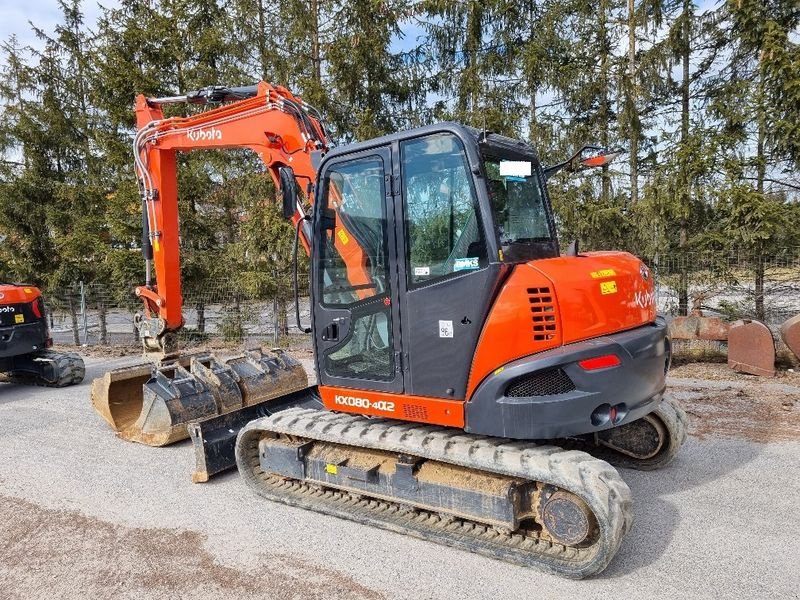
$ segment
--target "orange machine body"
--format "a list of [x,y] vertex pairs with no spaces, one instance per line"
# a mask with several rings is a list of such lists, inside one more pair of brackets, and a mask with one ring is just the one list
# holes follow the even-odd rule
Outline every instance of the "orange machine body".
[[464,427],[464,407],[482,381],[513,361],[569,344],[637,328],[656,321],[656,307],[653,281],[648,268],[637,258],[626,252],[592,252],[574,256],[563,256],[517,264],[501,287],[482,329],[469,375],[466,397],[452,400],[369,390],[319,386],[324,405],[330,410],[386,417],[452,427]]
[[0,287],[0,306],[3,305],[19,303],[29,303],[37,298],[41,297],[41,292],[37,287],[25,285],[3,284]]

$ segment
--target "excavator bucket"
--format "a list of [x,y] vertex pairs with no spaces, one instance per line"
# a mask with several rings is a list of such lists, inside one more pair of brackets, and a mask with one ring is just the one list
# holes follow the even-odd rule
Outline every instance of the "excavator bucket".
[[265,352],[258,348],[222,361],[209,354],[181,357],[166,364],[145,363],[110,371],[92,382],[92,403],[100,414],[123,439],[154,446],[164,446],[188,437],[187,424],[236,411],[308,387],[307,377],[300,363],[281,351]]

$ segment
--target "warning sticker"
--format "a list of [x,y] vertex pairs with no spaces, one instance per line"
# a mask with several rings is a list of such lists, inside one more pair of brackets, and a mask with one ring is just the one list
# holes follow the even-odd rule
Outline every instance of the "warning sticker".
[[19,324],[20,323],[24,323],[24,315],[22,314],[16,314],[14,315],[15,319],[15,323]]
[[346,245],[350,242],[349,237],[345,231],[340,229],[337,233],[337,235],[339,239],[343,245]]
[[600,285],[601,294],[605,295],[617,293],[617,286],[616,281],[612,280],[613,281],[602,282]]
[[595,279],[605,278],[608,277],[612,277],[616,275],[615,271],[612,269],[604,269],[589,273],[591,277]]
[[452,320],[439,320],[439,338],[453,338],[453,324]]
[[429,276],[430,274],[430,267],[426,266],[422,266],[420,267],[415,267],[414,270],[414,275],[417,276]]

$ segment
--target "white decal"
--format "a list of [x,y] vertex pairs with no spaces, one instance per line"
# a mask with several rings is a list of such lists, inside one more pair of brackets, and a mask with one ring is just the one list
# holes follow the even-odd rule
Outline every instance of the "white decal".
[[415,267],[414,270],[414,275],[417,276],[429,276],[430,274],[430,267],[426,266],[421,266],[423,267]]
[[439,320],[439,338],[454,338],[453,324],[452,320]]
[[641,308],[646,309],[651,308],[655,304],[656,300],[654,291],[650,290],[645,292],[639,291],[634,294],[634,301],[637,306]]
[[395,403],[393,402],[383,400],[371,401],[366,398],[362,398],[351,396],[335,395],[335,404],[358,408],[378,410],[391,413],[395,412]]
[[208,129],[195,129],[187,132],[187,137],[192,141],[207,141],[222,140],[223,136],[222,131],[212,127]]
[[7,313],[14,313],[16,309],[12,306],[2,306],[4,307],[0,307],[0,312]]
[[529,161],[513,161],[501,160],[499,164],[499,173],[501,177],[529,177],[532,173],[532,163]]
[[472,270],[480,268],[479,261],[479,257],[469,257],[465,258],[457,258],[454,263],[453,270],[455,272],[463,270]]

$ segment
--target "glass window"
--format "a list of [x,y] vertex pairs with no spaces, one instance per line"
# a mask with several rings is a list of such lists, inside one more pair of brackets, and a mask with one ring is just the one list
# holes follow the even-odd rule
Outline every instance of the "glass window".
[[335,377],[391,381],[395,375],[391,320],[391,307],[388,274],[386,200],[383,161],[376,156],[335,165],[327,171],[327,193],[324,206],[332,211],[333,219],[329,222],[330,228],[322,231],[322,242],[320,250],[323,305],[347,307],[351,310],[349,327],[345,338],[324,353],[325,372]]
[[335,227],[323,231],[323,242],[321,251],[323,303],[327,305],[347,305],[388,292],[387,231],[383,161],[379,158],[369,158],[334,166],[327,172],[327,206],[335,212]]
[[487,185],[500,244],[503,249],[512,244],[548,240],[551,236],[539,178],[530,161],[502,160],[484,156],[484,163],[487,176]]
[[391,380],[394,376],[393,350],[391,344],[390,310],[381,303],[372,305],[366,310],[353,315],[351,335],[345,344],[325,355],[325,368],[328,374],[337,377],[382,380]]
[[482,268],[488,263],[486,246],[471,182],[470,172],[461,143],[453,134],[444,133],[402,143],[401,150],[407,250],[408,277],[411,285],[417,284],[458,273]]

